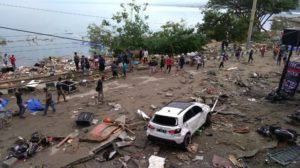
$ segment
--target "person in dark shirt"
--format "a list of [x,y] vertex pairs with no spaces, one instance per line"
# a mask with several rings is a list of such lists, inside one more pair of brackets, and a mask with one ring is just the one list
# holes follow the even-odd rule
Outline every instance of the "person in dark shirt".
[[59,103],[60,96],[63,96],[64,102],[66,102],[66,97],[64,92],[62,88],[62,84],[61,80],[62,82],[62,78],[59,77],[58,80],[57,84],[56,82],[56,87],[58,96],[57,97],[57,103]]
[[165,67],[165,60],[164,56],[161,56],[160,63],[160,67],[161,73]]
[[20,118],[23,118],[21,119],[25,118],[24,115],[26,109],[23,103],[22,97],[22,93],[20,88],[18,88],[15,93],[15,95],[17,102],[16,102],[19,108],[19,113],[18,113]]
[[104,76],[103,76],[99,78],[96,85],[96,90],[98,94],[98,104],[100,101],[103,102],[104,95],[103,92],[103,86]]
[[78,55],[77,56],[77,52],[75,52],[74,55],[74,60],[76,68],[76,71],[79,71],[79,63],[80,59]]
[[254,49],[253,51],[252,47],[249,53],[249,56],[248,63],[253,63],[254,58],[253,60]]
[[185,60],[184,55],[181,55],[179,60],[179,64],[180,70],[182,70],[184,66],[185,62]]
[[99,71],[102,72],[105,70],[105,59],[101,56],[103,55],[99,55]]
[[111,66],[112,73],[113,77],[117,78],[118,76],[118,68],[116,64],[116,60],[115,62],[114,60]]
[[85,66],[85,56],[83,54],[80,60],[81,66],[81,71],[84,72]]
[[45,95],[46,97],[45,105],[44,114],[42,115],[46,116],[47,114],[47,112],[50,105],[53,111],[53,113],[56,112],[56,111],[52,97],[52,95],[48,90],[47,88],[44,88]]
[[222,68],[224,68],[224,63],[226,58],[226,54],[227,53],[223,52],[220,58],[220,61],[219,70]]
[[86,71],[89,71],[90,67],[89,59],[86,57],[85,60],[85,67]]

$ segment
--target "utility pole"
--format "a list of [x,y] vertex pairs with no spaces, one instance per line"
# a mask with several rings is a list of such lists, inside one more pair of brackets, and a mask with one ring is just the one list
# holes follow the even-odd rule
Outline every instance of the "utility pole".
[[255,17],[257,2],[257,0],[253,0],[253,4],[251,12],[251,16],[250,21],[248,33],[247,44],[247,49],[249,49],[250,45],[251,38],[252,34],[254,21]]

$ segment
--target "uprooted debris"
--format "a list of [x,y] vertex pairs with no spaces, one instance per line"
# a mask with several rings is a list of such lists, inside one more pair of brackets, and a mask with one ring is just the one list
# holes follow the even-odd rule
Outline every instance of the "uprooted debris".
[[292,145],[294,146],[290,146],[283,148],[277,148],[271,151],[267,156],[272,160],[278,163],[283,166],[286,166],[294,162],[299,161],[300,161],[300,147],[297,145]]
[[198,152],[198,147],[200,146],[196,143],[191,143],[193,144],[189,144],[187,148],[188,151],[194,154]]
[[233,167],[233,164],[227,159],[217,155],[214,155],[212,161],[213,166],[216,168],[229,168]]
[[296,141],[297,139],[297,132],[295,130],[282,128],[280,127],[276,127],[268,125],[266,125],[259,127],[257,130],[258,133],[265,136],[270,137],[275,136],[279,142],[292,141]]
[[29,140],[27,140],[21,137],[19,137],[14,146],[9,149],[9,153],[4,162],[3,161],[3,166],[5,166],[9,167],[16,163],[19,160],[23,159],[27,159],[33,156],[36,152],[41,150],[46,147],[49,146],[52,140],[52,138],[50,137],[48,137],[37,132],[34,132]]
[[300,125],[300,112],[299,111],[294,113],[293,113],[287,116],[292,120],[287,122],[290,123],[294,125]]
[[[88,161],[94,159],[100,162],[101,162],[113,159],[119,152],[119,148],[130,146],[135,138],[128,136],[125,132],[125,131],[129,131],[129,132],[134,134],[127,126],[125,121],[127,116],[123,115],[114,120],[114,122],[108,123],[102,123],[98,124],[95,128],[91,130],[86,138],[80,138],[80,141],[94,142],[98,142],[98,144],[84,157],[74,161],[63,167],[67,168],[72,167],[75,165],[77,165]],[[98,153],[109,146],[113,147],[105,151],[102,157],[103,158],[97,158],[96,155]],[[115,142],[114,144],[114,141],[118,138],[119,138],[123,141]],[[120,162],[124,165],[126,165],[126,163]]]
[[244,83],[241,79],[237,79],[234,83],[239,86],[242,87],[248,87],[246,88],[250,87],[246,84],[245,85],[245,81]]
[[160,157],[152,155],[151,155],[149,159],[149,167],[147,168],[164,168],[165,160],[165,158]]
[[138,109],[137,112],[138,115],[144,120],[149,120],[150,118],[146,113]]

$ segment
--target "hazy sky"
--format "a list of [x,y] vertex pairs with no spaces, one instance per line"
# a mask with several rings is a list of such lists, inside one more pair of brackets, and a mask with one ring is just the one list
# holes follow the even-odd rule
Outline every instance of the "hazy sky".
[[[57,32],[67,31],[71,32],[84,31],[89,23],[100,23],[104,17],[105,18],[111,18],[112,14],[120,10],[119,4],[123,2],[130,2],[130,0],[0,0],[0,24],[4,26],[16,27],[43,31],[52,31],[56,28]],[[207,0],[152,0],[136,0],[137,3],[143,3],[148,2],[149,6],[146,13],[149,17],[148,23],[153,30],[157,30],[160,26],[168,21],[179,21],[184,19],[188,25],[194,25],[202,20],[201,8],[207,3]],[[102,18],[74,16],[65,14],[48,12],[41,11],[8,6],[5,5],[14,5],[22,7],[27,7],[68,12],[75,13],[80,13],[88,15],[98,16]]]

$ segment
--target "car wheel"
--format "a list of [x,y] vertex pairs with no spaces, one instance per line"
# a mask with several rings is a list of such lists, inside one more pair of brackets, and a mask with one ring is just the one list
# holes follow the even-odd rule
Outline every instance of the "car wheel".
[[209,127],[211,124],[211,113],[208,113],[206,117],[206,120],[204,126],[205,126]]
[[182,144],[181,145],[182,148],[185,149],[186,149],[191,142],[191,134],[189,133],[187,133]]

